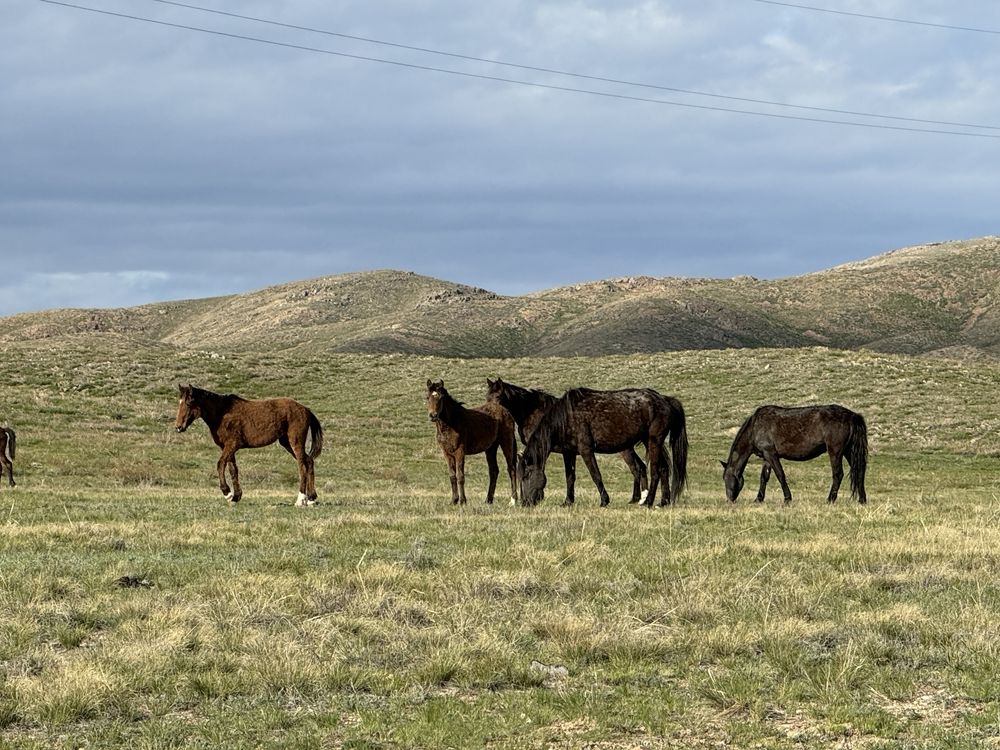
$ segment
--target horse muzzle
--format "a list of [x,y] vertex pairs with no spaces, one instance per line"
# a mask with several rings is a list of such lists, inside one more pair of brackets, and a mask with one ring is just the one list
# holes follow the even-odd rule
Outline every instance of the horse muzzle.
[[176,432],[181,433],[185,432],[187,428],[186,424],[181,426],[176,426]]

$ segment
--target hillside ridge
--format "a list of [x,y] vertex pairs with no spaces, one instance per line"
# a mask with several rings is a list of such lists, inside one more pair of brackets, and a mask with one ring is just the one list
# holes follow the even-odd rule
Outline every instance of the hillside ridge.
[[938,353],[950,356],[1000,356],[1000,238],[994,237],[917,245],[804,275],[773,280],[742,276],[727,279],[631,276],[574,284],[518,296],[505,296],[486,289],[391,269],[343,274],[291,282],[241,294],[115,309],[75,309],[25,313],[0,319],[0,342],[71,336],[118,336],[185,349],[246,351],[302,348],[333,352],[388,353],[470,357],[585,356],[715,348],[824,346],[912,354]]

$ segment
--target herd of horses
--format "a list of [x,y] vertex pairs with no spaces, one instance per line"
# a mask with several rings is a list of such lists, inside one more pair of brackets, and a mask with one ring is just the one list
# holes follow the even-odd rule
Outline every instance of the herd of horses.
[[[466,504],[464,458],[484,452],[490,473],[486,502],[492,504],[499,475],[498,450],[504,457],[510,482],[512,504],[535,505],[542,501],[546,484],[545,465],[552,452],[562,454],[566,480],[565,506],[574,504],[576,458],[582,458],[599,492],[602,508],[610,502],[595,455],[619,453],[633,475],[632,503],[652,507],[660,491],[660,506],[678,501],[687,481],[688,438],[684,408],[678,399],[647,388],[611,390],[571,389],[560,397],[498,380],[487,380],[487,402],[469,409],[447,391],[443,381],[427,381],[426,407],[449,468],[452,504]],[[843,460],[849,463],[852,495],[861,503],[868,502],[864,486],[868,453],[867,426],[862,416],[840,405],[788,407],[761,406],[742,424],[722,465],[727,500],[735,502],[744,484],[743,474],[751,455],[763,459],[757,502],[763,502],[770,473],[777,475],[786,504],[793,500],[780,460],[806,461],[827,453],[833,476],[827,502],[835,503],[843,477]],[[204,420],[221,452],[217,467],[220,489],[227,500],[236,504],[242,495],[235,455],[238,449],[260,447],[277,442],[295,458],[299,469],[298,507],[317,503],[314,464],[323,447],[323,430],[314,412],[291,398],[248,400],[235,395],[224,395],[182,384],[175,429],[182,433],[198,418]],[[14,434],[9,429],[0,433],[0,457],[13,485]],[[645,448],[645,462],[636,451],[638,444]],[[518,458],[517,435],[525,447]]]

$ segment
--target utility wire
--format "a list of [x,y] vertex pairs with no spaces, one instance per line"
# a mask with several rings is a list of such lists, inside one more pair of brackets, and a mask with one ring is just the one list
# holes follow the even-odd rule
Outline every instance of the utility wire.
[[776,0],[751,0],[752,2],[812,11],[866,19],[958,31],[997,35],[1000,35],[1000,30],[964,26],[930,22],[894,17],[889,17],[827,8],[804,5]]
[[434,72],[474,79],[505,83],[547,90],[581,94],[606,98],[701,110],[796,121],[828,124],[882,130],[1000,140],[1000,135],[994,134],[911,127],[781,114],[672,101],[610,92],[529,81],[475,73],[341,52],[319,48],[175,23],[80,5],[59,0],[38,0],[44,3],[118,18],[252,42],[278,47],[333,56],[360,61],[371,62],[429,72]]
[[586,80],[739,102],[833,114],[882,119],[920,124],[993,130],[1000,130],[1000,126],[917,118],[805,105],[735,96],[586,74],[538,66],[529,65],[388,41],[277,21],[204,7],[174,0],[149,0],[158,3],[248,21],[383,46],[530,71],[563,76]]

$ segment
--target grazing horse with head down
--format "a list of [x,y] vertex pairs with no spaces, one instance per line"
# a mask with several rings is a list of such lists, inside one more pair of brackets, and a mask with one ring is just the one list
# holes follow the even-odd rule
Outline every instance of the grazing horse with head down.
[[[545,412],[528,441],[518,467],[522,486],[522,500],[535,505],[543,499],[546,481],[544,466],[549,455],[558,445],[563,455],[566,474],[567,494],[566,505],[573,504],[576,455],[582,457],[600,494],[602,508],[610,503],[595,456],[599,453],[619,453],[642,442],[647,448],[647,462],[651,473],[647,503],[652,508],[659,482],[663,482],[661,506],[678,500],[685,484],[688,442],[684,409],[678,399],[664,396],[650,388],[602,391],[581,388],[568,391]],[[668,438],[674,471],[672,485],[666,445]]]
[[[487,378],[487,398],[505,407],[511,414],[516,422],[522,443],[526,445],[530,437],[546,410],[558,401],[558,397],[541,390],[526,388],[505,382],[500,378],[494,381]],[[645,500],[648,494],[648,482],[645,464],[635,451],[633,446],[619,453],[633,475],[633,492],[630,503],[638,503]],[[563,505],[572,504],[571,488],[567,487],[567,498]],[[562,453],[561,446],[553,446],[553,452]]]
[[[208,426],[214,441],[223,451],[217,465],[220,488],[224,496],[232,503],[238,502],[242,496],[235,456],[237,449],[263,447],[276,441],[296,458],[299,470],[299,491],[296,505],[300,507],[317,504],[314,469],[314,460],[320,455],[323,444],[323,430],[317,418],[308,408],[290,398],[248,400],[232,394],[222,395],[188,385],[179,385],[180,399],[176,422],[176,430],[183,433],[197,418],[202,418]],[[226,479],[227,467],[233,483],[231,490]]]
[[865,479],[868,453],[867,426],[863,416],[839,405],[794,407],[761,406],[746,420],[735,437],[727,461],[722,461],[724,482],[728,501],[735,502],[744,484],[744,469],[751,455],[759,456],[764,460],[756,502],[763,502],[767,483],[772,471],[777,475],[786,503],[790,503],[792,498],[780,460],[806,461],[827,452],[831,464],[832,482],[828,497],[828,503],[835,503],[844,472],[842,462],[845,457],[849,463],[852,494],[861,503],[866,503]]
[[511,503],[516,505],[518,496],[515,478],[517,456],[515,424],[511,414],[499,404],[490,402],[469,410],[447,392],[443,380],[435,382],[427,380],[426,403],[430,420],[436,425],[436,437],[448,463],[453,504],[466,504],[464,463],[465,456],[485,452],[489,471],[489,484],[486,502],[492,505],[499,471],[497,449],[503,450],[511,483]]
[[16,454],[16,435],[13,429],[8,426],[2,426],[0,429],[0,466],[0,480],[2,477],[4,468],[7,471],[9,486],[14,488],[15,484],[13,470],[13,464]]

